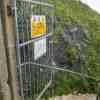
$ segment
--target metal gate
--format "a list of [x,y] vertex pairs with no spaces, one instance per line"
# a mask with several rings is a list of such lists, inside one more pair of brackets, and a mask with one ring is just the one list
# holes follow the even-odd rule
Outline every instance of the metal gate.
[[[35,0],[37,1],[31,0],[14,0],[13,3],[14,13],[16,25],[16,34],[17,40],[16,38],[17,60],[18,64],[17,66],[17,70],[18,80],[19,90],[18,88],[21,98],[21,100],[39,100],[48,88],[52,82],[52,80],[53,72],[47,68],[42,68],[38,66],[34,65],[34,63],[41,64],[50,64],[52,63],[53,51],[52,41],[53,27],[53,5],[45,2],[47,1],[43,1]],[[31,33],[31,16],[33,15],[40,16],[42,15],[46,17],[46,34],[43,35],[37,38],[32,38]],[[46,53],[41,56],[38,55],[39,51],[40,52],[39,48],[35,53],[35,46],[40,40],[41,42],[45,41],[46,46],[45,47],[46,51],[44,52]],[[41,47],[41,52],[43,48],[44,47]],[[34,57],[36,56],[38,57],[37,59]],[[37,53],[35,56],[35,54],[37,51]],[[44,38],[45,40],[43,40]]]

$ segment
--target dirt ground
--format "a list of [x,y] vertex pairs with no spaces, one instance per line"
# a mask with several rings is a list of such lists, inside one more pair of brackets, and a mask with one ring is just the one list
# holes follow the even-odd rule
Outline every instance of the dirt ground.
[[85,95],[80,94],[78,95],[74,95],[62,96],[61,97],[59,96],[49,99],[50,100],[96,100],[96,95],[92,94],[91,95],[89,94],[83,94]]

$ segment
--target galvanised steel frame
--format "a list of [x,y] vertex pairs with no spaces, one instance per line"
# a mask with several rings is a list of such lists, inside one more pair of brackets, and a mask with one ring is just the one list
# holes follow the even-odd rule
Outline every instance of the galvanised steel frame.
[[[19,87],[19,92],[21,96],[21,99],[24,100],[32,99],[33,100],[39,100],[51,84],[52,82],[53,72],[47,68],[43,68],[35,66],[30,63],[31,62],[39,64],[52,64],[53,53],[52,36],[53,32],[54,14],[54,9],[53,11],[54,6],[51,4],[45,2],[30,0],[13,0],[12,3],[12,10],[14,15],[15,23],[16,41],[17,60],[17,71]],[[47,24],[46,22],[47,27],[47,31],[46,35],[43,36],[38,38],[34,39],[31,38],[31,31],[30,26],[31,28],[30,21],[32,15],[44,15],[46,16]],[[44,56],[37,60],[34,60],[34,42],[43,39],[41,38],[46,38],[47,42],[47,52]],[[28,64],[24,64],[24,63],[28,62]]]

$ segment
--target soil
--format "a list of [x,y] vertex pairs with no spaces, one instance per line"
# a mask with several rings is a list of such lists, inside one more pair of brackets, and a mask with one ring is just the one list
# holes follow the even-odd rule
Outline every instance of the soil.
[[96,100],[96,95],[92,94],[86,94],[82,95],[84,94],[81,94],[77,95],[73,95],[63,96],[59,96],[49,99],[50,100]]

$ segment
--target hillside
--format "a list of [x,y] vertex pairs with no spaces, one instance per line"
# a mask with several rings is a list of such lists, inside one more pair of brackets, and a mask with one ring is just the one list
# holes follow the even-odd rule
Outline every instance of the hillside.
[[100,20],[100,15],[98,14],[94,11],[84,4],[83,4],[80,2],[76,0],[58,0],[60,1],[56,0],[52,0],[52,1],[55,5],[55,13],[56,19],[60,24],[60,22],[65,23],[67,22],[68,23],[78,22],[79,23],[82,25],[83,25],[84,28],[89,29],[87,30],[91,33],[97,33],[95,34],[99,33],[100,29],[99,30],[100,25],[100,21],[99,18]]
[[84,30],[88,38],[87,45],[86,49],[85,47],[84,50],[84,65],[82,63],[82,66],[84,66],[84,73],[85,72],[91,76],[96,77],[98,80],[100,77],[100,72],[99,74],[100,70],[100,48],[99,50],[100,44],[99,46],[100,40],[100,15],[96,12],[94,11],[84,4],[83,4],[77,0],[50,0],[51,3],[55,4],[55,32],[54,36],[56,41],[62,32],[63,34],[64,29],[63,27],[67,24],[72,25],[77,24],[81,26]]

